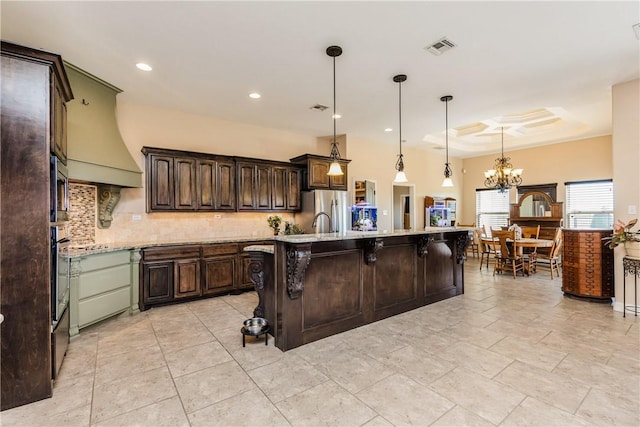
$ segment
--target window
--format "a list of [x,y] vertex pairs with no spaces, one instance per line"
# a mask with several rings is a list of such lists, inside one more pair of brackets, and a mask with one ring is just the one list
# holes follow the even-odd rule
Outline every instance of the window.
[[488,234],[491,234],[490,228],[498,228],[508,225],[510,200],[509,199],[509,192],[501,193],[497,190],[488,190],[478,189],[476,192],[476,224],[480,227],[484,226]]
[[568,228],[599,228],[603,229],[612,228],[614,220],[614,215],[613,186],[612,180],[599,180],[601,181],[565,182],[566,194],[566,217],[565,226]]

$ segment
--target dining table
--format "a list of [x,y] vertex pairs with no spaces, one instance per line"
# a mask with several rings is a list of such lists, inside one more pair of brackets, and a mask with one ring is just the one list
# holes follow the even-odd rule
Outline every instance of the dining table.
[[[522,248],[548,248],[553,246],[553,240],[548,239],[530,238],[520,238],[515,240],[518,253],[522,255],[523,253]],[[490,237],[481,237],[481,242],[484,244],[493,245],[494,241],[498,241]],[[531,273],[527,267],[525,272],[528,276]],[[510,239],[507,239],[507,242],[514,242]]]

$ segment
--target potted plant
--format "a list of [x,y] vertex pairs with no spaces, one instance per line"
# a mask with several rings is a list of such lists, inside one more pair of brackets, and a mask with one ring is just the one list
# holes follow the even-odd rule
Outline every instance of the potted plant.
[[619,220],[613,225],[613,232],[611,236],[602,239],[605,245],[612,249],[619,245],[623,244],[627,255],[630,256],[640,258],[640,231],[630,231],[637,223],[638,219],[637,218],[630,221],[626,224]]
[[287,235],[304,234],[304,231],[299,225],[295,223],[291,223],[287,221],[285,224],[285,227],[284,234]]
[[269,226],[273,231],[274,235],[278,235],[280,230],[280,226],[282,222],[282,218],[280,216],[276,215],[272,215],[267,218],[267,221]]

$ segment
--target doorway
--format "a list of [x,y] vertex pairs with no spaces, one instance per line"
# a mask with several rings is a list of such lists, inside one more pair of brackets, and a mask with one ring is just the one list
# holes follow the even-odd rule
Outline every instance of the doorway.
[[411,184],[404,185],[400,184],[393,184],[392,190],[393,198],[392,221],[394,231],[395,230],[415,230],[415,199],[414,194],[415,186]]

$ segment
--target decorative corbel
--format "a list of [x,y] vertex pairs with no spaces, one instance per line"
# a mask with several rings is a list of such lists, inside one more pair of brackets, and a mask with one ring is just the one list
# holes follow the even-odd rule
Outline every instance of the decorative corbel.
[[374,264],[377,260],[377,254],[376,256],[377,251],[381,249],[384,245],[383,239],[377,238],[376,239],[366,240],[365,247],[365,261],[367,265]]
[[290,299],[295,299],[299,298],[303,291],[304,287],[304,275],[311,258],[311,243],[292,246],[287,246],[286,251],[286,271],[287,289]]
[[99,184],[97,185],[98,193],[98,228],[109,228],[111,224],[113,211],[120,199],[120,192],[121,188],[120,186]]
[[434,237],[432,236],[421,236],[418,242],[417,248],[417,252],[418,256],[423,257],[427,256],[428,254],[428,246],[434,241]]
[[471,241],[468,232],[463,234],[458,234],[456,238],[456,250],[457,248],[456,257],[456,261],[458,265],[466,259],[466,252],[467,248]]
[[250,262],[248,267],[248,271],[250,279],[253,284],[257,294],[258,294],[258,303],[253,312],[253,317],[264,317],[264,256],[262,252],[252,252],[250,254]]

